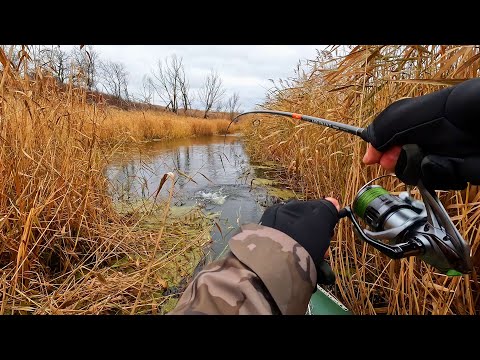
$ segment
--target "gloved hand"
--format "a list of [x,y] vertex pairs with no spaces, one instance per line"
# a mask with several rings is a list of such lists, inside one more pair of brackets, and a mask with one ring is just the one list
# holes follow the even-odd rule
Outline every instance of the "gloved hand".
[[[390,105],[376,117],[366,130],[368,141],[373,147],[368,149],[363,161],[367,164],[379,163],[389,170],[393,170],[401,180],[408,184],[416,185],[420,179],[428,187],[439,189],[460,189],[465,187],[467,182],[480,185],[480,141],[477,134],[480,129],[480,79],[476,78],[420,97],[399,100]],[[408,149],[398,147],[407,144],[414,144],[419,146]]]
[[326,199],[305,201],[292,200],[284,204],[276,204],[266,209],[260,221],[260,224],[279,230],[288,235],[304,247],[312,258],[316,267],[317,273],[317,283],[322,284],[333,284],[335,281],[335,276],[329,265],[324,259],[325,254],[330,244],[330,240],[333,234],[334,228],[339,219],[338,214],[339,206],[337,201],[331,197]]

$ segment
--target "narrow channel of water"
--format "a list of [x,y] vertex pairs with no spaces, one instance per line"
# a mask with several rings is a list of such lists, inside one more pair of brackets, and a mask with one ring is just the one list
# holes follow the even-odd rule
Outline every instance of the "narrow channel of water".
[[212,235],[213,242],[208,261],[214,259],[222,253],[228,241],[240,224],[258,222],[264,210],[264,206],[273,203],[276,199],[268,194],[266,188],[259,186],[251,186],[252,178],[262,178],[262,169],[251,165],[240,136],[229,135],[225,136],[215,136],[146,143],[116,154],[107,169],[107,175],[113,186],[114,201],[135,201],[141,198],[147,198],[155,193],[163,175],[168,172],[174,172],[176,176],[175,192],[172,206],[186,206],[199,205],[206,213],[219,213],[218,222],[221,232],[215,226]]

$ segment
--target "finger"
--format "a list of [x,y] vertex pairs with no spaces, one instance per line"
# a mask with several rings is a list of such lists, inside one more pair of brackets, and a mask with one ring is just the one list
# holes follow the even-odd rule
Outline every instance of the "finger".
[[340,206],[338,200],[334,199],[336,198],[329,197],[327,197],[324,199],[330,202],[336,207],[337,211],[340,211]]
[[368,144],[366,153],[365,154],[363,158],[363,162],[367,165],[369,165],[379,163],[383,153],[377,150],[370,144]]
[[395,146],[385,152],[382,156],[379,163],[385,169],[390,172],[394,172],[395,167],[402,149],[400,146]]

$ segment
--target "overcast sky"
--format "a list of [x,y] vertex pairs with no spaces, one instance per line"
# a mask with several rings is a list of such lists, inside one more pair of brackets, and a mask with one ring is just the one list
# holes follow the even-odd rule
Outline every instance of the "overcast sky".
[[[263,102],[266,89],[271,87],[271,82],[267,79],[284,79],[292,75],[299,60],[312,59],[316,58],[316,49],[323,49],[325,45],[147,45],[94,45],[101,58],[124,63],[129,73],[129,93],[136,95],[140,91],[143,74],[149,74],[156,65],[157,61],[173,54],[183,58],[185,68],[191,87],[194,92],[200,87],[211,68],[217,70],[223,81],[228,96],[234,91],[238,92],[240,96],[241,110],[246,111],[253,109],[256,104]],[[67,50],[73,47],[65,45],[61,47]],[[198,107],[198,103],[194,103],[195,107]]]

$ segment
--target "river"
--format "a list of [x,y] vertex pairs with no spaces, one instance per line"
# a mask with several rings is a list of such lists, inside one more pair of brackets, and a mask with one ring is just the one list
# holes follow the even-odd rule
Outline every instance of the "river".
[[[144,143],[118,152],[111,160],[105,174],[111,180],[113,200],[120,202],[137,200],[149,197],[155,193],[164,174],[168,172],[175,172],[176,178],[173,206],[178,207],[199,206],[207,213],[218,213],[218,223],[220,230],[214,226],[211,235],[213,241],[205,258],[197,267],[195,273],[201,270],[202,266],[220,256],[227,247],[227,243],[240,224],[258,222],[265,208],[281,199],[293,198],[295,194],[281,186],[277,187],[267,179],[269,171],[279,171],[271,164],[252,164],[244,148],[242,137],[234,135],[179,139],[178,140]],[[347,314],[351,313],[330,294],[320,288],[313,296],[308,308],[307,314]],[[182,289],[175,287],[174,292]]]
[[217,258],[225,249],[228,241],[240,224],[258,222],[266,206],[278,201],[275,196],[271,196],[266,187],[257,185],[255,180],[251,186],[252,179],[263,178],[265,167],[251,164],[240,136],[234,135],[178,139],[169,141],[148,142],[117,153],[111,160],[106,173],[111,182],[115,201],[134,201],[140,198],[148,198],[156,191],[163,175],[168,172],[175,172],[176,178],[173,206],[200,206],[206,213],[218,213],[218,222],[220,229],[214,227],[211,235],[213,241],[208,256],[207,262]]

